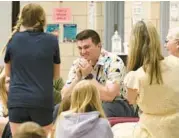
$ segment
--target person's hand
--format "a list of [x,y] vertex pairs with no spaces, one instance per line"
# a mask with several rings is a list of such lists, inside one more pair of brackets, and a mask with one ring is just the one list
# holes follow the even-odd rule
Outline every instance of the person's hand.
[[90,60],[88,63],[88,61],[84,59],[80,61],[82,62],[79,63],[79,67],[81,71],[82,77],[86,77],[89,73],[90,74],[93,68]]
[[81,80],[82,76],[82,74],[80,69],[79,66],[76,70],[76,78],[78,81]]

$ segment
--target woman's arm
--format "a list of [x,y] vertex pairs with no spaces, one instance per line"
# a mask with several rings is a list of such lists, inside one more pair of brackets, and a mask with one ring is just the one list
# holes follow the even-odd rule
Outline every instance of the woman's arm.
[[136,102],[138,94],[137,89],[135,89],[127,88],[127,97],[126,97],[130,105],[131,104],[136,104]]

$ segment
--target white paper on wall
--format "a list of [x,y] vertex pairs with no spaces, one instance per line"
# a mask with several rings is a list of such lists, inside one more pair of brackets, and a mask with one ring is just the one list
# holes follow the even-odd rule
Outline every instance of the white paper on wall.
[[170,20],[173,21],[179,21],[179,2],[175,1],[171,1],[170,4]]
[[[7,44],[9,37],[11,34],[11,24],[12,20],[11,17],[12,5],[11,1],[0,1],[0,14],[1,20],[0,31],[1,29],[0,34],[0,52],[1,50],[4,46],[5,45]],[[0,66],[4,65],[4,55],[0,55]]]
[[137,21],[139,21],[143,19],[143,14],[144,10],[143,9],[142,2],[133,2],[132,7],[132,21],[134,25]]
[[87,28],[91,29],[95,29],[96,28],[95,25],[95,15],[96,5],[94,1],[90,1],[89,3],[88,1],[88,21],[89,27]]

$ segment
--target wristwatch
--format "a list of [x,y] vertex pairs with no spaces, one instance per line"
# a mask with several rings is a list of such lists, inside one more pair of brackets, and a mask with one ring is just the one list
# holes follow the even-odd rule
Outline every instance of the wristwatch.
[[94,77],[92,73],[89,74],[83,79],[88,80],[94,79],[92,78]]

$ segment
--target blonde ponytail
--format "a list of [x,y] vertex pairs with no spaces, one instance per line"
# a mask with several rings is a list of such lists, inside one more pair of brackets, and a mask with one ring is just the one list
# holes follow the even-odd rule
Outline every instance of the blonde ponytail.
[[11,40],[13,36],[15,33],[20,31],[21,24],[23,27],[32,28],[36,31],[44,31],[44,27],[46,23],[45,13],[43,8],[38,4],[32,3],[29,4],[25,5],[22,10],[20,14],[16,25],[13,29],[13,32],[12,32],[6,45],[4,45],[0,52],[1,57],[3,54],[4,56],[4,54],[6,50],[6,48],[8,44]]
[[16,26],[12,28],[14,29],[13,30],[6,45],[2,46],[4,47],[2,48],[0,53],[2,54],[0,55],[3,55],[5,51],[8,44],[12,38],[15,33],[20,31],[21,23],[22,25],[21,17],[20,17],[17,22]]

